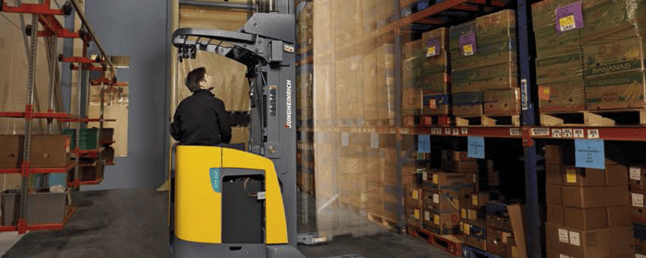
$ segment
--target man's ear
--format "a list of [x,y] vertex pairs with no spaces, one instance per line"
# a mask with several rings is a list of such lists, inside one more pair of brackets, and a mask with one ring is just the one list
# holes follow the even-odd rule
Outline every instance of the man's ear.
[[206,87],[207,85],[206,84],[206,80],[201,80],[199,83],[200,86],[202,87]]

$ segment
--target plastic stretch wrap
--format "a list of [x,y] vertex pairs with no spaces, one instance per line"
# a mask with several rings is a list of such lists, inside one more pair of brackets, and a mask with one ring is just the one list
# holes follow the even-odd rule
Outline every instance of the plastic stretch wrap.
[[[646,106],[644,74],[644,45],[642,37],[646,31],[646,19],[643,14],[646,6],[644,1],[623,0],[619,1],[601,0],[585,1],[547,0],[532,4],[534,28],[537,50],[536,68],[539,91],[539,108],[541,112],[564,112],[588,110],[600,110],[638,108]],[[557,9],[567,8],[569,14],[557,16]]]

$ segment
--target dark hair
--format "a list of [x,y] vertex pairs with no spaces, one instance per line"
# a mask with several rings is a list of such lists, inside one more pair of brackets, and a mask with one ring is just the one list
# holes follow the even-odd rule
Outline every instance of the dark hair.
[[193,92],[200,89],[200,87],[199,83],[205,79],[206,70],[203,66],[198,68],[194,69],[190,72],[188,74],[185,80],[185,84],[191,92]]

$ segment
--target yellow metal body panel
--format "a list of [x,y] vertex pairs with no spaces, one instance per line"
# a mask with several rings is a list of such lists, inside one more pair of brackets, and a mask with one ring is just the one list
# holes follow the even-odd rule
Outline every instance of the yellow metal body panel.
[[266,244],[284,244],[288,243],[286,220],[282,196],[277,176],[273,162],[271,160],[261,156],[250,153],[232,149],[222,149],[223,157],[222,168],[240,168],[260,170],[265,171],[265,188],[266,224]]
[[221,243],[222,227],[221,206],[222,194],[214,191],[209,172],[211,168],[235,168],[260,170],[265,172],[265,210],[266,244],[288,244],[286,219],[281,191],[273,162],[265,157],[246,152],[226,148],[203,146],[178,146],[176,154],[175,195],[175,233],[178,238],[187,241],[203,243]]
[[176,153],[175,198],[175,233],[178,238],[187,241],[203,243],[221,243],[221,205],[222,195],[213,190],[209,172],[211,168],[221,168],[222,148],[202,146],[178,146]]

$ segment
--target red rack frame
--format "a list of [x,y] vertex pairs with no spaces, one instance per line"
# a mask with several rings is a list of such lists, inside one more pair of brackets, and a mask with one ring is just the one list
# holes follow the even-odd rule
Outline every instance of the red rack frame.
[[70,187],[78,187],[82,185],[97,185],[101,183],[104,179],[104,177],[100,177],[102,178],[96,180],[90,181],[81,181],[77,179],[76,179],[72,182],[67,182],[67,186]]
[[65,216],[64,220],[60,223],[49,224],[45,224],[27,225],[24,220],[19,221],[19,225],[7,226],[0,226],[0,232],[5,232],[18,231],[19,234],[23,234],[28,231],[47,230],[62,230],[69,221],[71,217],[76,211],[77,207],[68,207],[66,216]]
[[[73,162],[71,163],[65,167],[61,168],[34,168],[28,167],[29,172],[24,174],[26,175],[33,174],[43,174],[62,173],[66,173],[70,170],[74,168],[77,162]],[[24,169],[20,168],[10,168],[8,169],[0,169],[0,174],[22,174]]]

